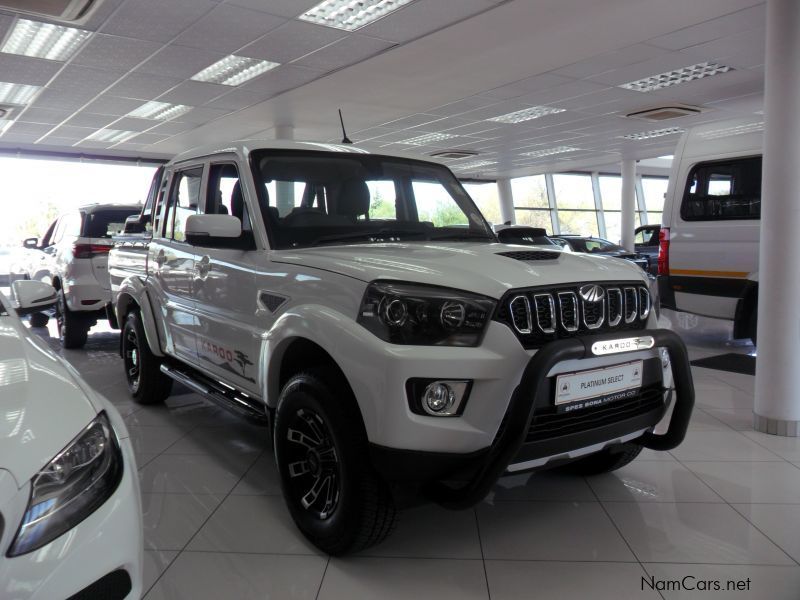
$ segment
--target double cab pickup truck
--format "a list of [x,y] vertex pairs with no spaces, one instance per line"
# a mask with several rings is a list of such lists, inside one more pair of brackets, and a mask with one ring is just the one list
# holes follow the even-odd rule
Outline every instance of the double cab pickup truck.
[[452,171],[442,164],[403,156],[377,154],[352,146],[315,143],[245,141],[184,153],[158,171],[141,214],[128,220],[125,236],[110,253],[109,266],[114,308],[122,329],[120,349],[130,395],[143,405],[164,401],[174,381],[269,428],[285,501],[298,528],[318,548],[333,555],[353,552],[379,542],[391,532],[398,509],[422,498],[453,508],[470,507],[484,498],[503,474],[557,467],[589,474],[612,470],[631,462],[643,448],[668,451],[683,440],[695,397],[685,347],[672,331],[658,329],[645,272],[626,260],[561,252],[557,248],[501,244]]

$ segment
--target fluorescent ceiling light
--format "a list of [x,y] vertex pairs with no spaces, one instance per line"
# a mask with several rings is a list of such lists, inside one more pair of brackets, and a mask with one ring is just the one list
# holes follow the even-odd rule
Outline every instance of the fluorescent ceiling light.
[[344,30],[353,31],[381,18],[407,4],[413,0],[324,0],[298,17],[299,19],[326,26]]
[[74,28],[22,19],[18,20],[6,42],[0,51],[7,53],[59,61],[65,61],[71,57],[79,47],[90,35],[89,31]]
[[397,142],[401,144],[419,145],[420,146],[435,142],[451,139],[457,137],[456,135],[443,133],[430,133]]
[[636,140],[643,140],[681,133],[685,131],[684,129],[677,127],[673,127],[669,128],[666,128],[635,133],[620,136],[616,136],[621,139]]
[[125,131],[110,129],[100,129],[87,137],[86,139],[96,141],[112,143],[116,143],[123,142],[139,134],[140,132]]
[[497,161],[484,160],[461,164],[455,165],[451,168],[458,170],[469,170],[486,166],[497,164]]
[[543,106],[536,106],[487,119],[489,121],[512,124],[518,123],[542,117],[551,114],[555,114],[565,112],[565,109]]
[[699,137],[706,139],[714,139],[763,131],[764,127],[764,121],[759,121],[735,126],[700,132]]
[[277,67],[280,63],[233,55],[229,55],[206,68],[190,78],[195,81],[213,83],[231,86],[237,86],[266,72]]
[[0,102],[5,103],[21,105],[28,104],[41,89],[41,87],[14,83],[0,82]]
[[168,120],[173,119],[190,111],[192,107],[184,105],[175,105],[163,102],[151,101],[146,103],[127,114],[130,116],[147,119],[164,120]]
[[735,70],[731,67],[711,62],[703,62],[671,71],[659,74],[619,85],[618,87],[639,92],[649,92],[676,85]]
[[536,158],[544,157],[559,154],[572,152],[580,150],[579,148],[567,146],[559,146],[552,148],[528,152],[521,153],[521,156]]

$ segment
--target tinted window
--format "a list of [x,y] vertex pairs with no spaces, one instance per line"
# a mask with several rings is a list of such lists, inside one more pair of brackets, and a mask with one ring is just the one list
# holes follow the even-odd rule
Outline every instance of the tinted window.
[[699,164],[693,168],[689,175],[681,207],[681,217],[687,221],[729,220],[736,219],[759,219],[761,202],[761,157],[748,158]]
[[85,216],[83,227],[83,237],[94,238],[109,238],[115,235],[122,233],[127,217],[139,213],[139,207],[132,207],[125,209],[113,209],[93,211]]

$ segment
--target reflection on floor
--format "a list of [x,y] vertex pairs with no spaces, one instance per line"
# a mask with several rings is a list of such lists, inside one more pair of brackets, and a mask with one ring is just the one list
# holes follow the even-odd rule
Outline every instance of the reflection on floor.
[[[64,356],[125,415],[139,460],[145,526],[147,599],[253,599],[257,598],[422,599],[610,598],[741,598],[798,599],[800,584],[800,440],[765,435],[752,431],[753,376],[694,368],[698,404],[685,443],[670,453],[646,452],[631,465],[613,474],[589,478],[549,474],[504,477],[486,500],[473,510],[451,512],[432,506],[406,511],[393,538],[355,558],[331,559],[316,552],[295,530],[282,499],[266,433],[210,406],[191,393],[176,394],[161,407],[138,407],[128,397],[117,352],[118,333],[97,327],[84,351],[63,351]],[[729,341],[730,324],[668,312],[661,320],[681,331],[690,347],[692,359],[730,352],[752,353],[752,345]],[[704,580],[742,582],[750,591],[710,593],[702,590]],[[677,592],[674,579],[698,590]],[[671,591],[653,592],[642,578]]]

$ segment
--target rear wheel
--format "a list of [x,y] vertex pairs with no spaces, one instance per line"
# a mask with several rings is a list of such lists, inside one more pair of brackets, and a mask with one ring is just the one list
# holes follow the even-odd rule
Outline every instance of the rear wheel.
[[78,349],[83,347],[87,341],[89,325],[86,319],[81,315],[70,310],[66,302],[65,295],[62,288],[59,288],[57,292],[56,315],[58,332],[62,347],[66,349]]
[[276,411],[274,443],[276,460],[280,475],[283,494],[295,523],[304,535],[317,547],[328,554],[339,555],[364,549],[385,539],[394,528],[396,511],[389,489],[374,471],[369,460],[366,436],[351,393],[336,374],[328,370],[310,370],[293,376],[283,388]]
[[643,448],[640,444],[632,443],[623,443],[606,448],[598,452],[576,460],[562,467],[562,470],[575,474],[584,475],[594,475],[614,471],[625,466],[637,458]]
[[141,317],[137,311],[132,311],[127,315],[122,332],[122,353],[126,379],[129,391],[135,402],[142,404],[153,404],[162,402],[171,394],[173,380],[160,371],[161,360],[151,352],[145,335]]
[[35,313],[30,316],[29,320],[31,327],[44,327],[48,324],[49,320],[49,316],[43,313]]

